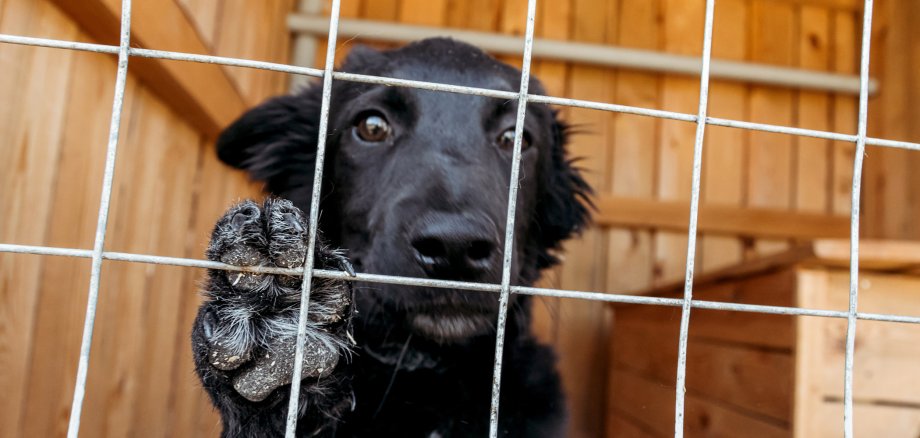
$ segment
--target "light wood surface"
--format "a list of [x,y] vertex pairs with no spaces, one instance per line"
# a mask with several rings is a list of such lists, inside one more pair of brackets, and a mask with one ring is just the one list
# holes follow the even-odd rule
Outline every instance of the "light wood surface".
[[[255,70],[133,58],[108,249],[200,258],[213,219],[234,199],[259,195],[259,187],[217,162],[209,138],[238,113],[266,97],[286,92],[287,75]],[[92,245],[115,65],[111,56],[0,44],[0,153],[0,241],[88,248]],[[802,248],[803,239],[845,235],[849,211],[853,145],[709,126],[704,158],[698,286],[711,278],[729,279],[774,268],[793,259],[805,266],[842,266],[848,259],[847,242],[821,242]],[[561,109],[564,119],[574,124],[572,151],[598,191],[597,226],[568,244],[565,265],[548,273],[541,286],[604,292],[639,291],[683,280],[693,124],[586,110]],[[93,353],[85,435],[214,436],[218,423],[191,370],[186,334],[199,299],[194,290],[201,271],[114,263],[106,263],[97,339]],[[0,436],[61,436],[65,430],[85,301],[88,261],[3,254],[0,258],[0,368]],[[852,74],[856,72],[861,0],[718,0],[714,48],[716,56]],[[135,0],[134,46],[286,62],[289,40],[283,20],[293,1]],[[605,306],[576,300],[536,299],[536,328],[541,338],[556,347],[572,414],[570,436],[596,436],[612,428],[642,436],[671,436],[644,425],[607,395],[611,317]],[[701,3],[672,0],[573,0],[539,3],[537,33],[548,38],[603,43],[689,54],[700,53]],[[917,141],[916,125],[910,120],[919,93],[913,79],[916,5],[906,0],[878,0],[873,69],[881,80],[880,94],[870,113],[871,135]],[[533,66],[551,94],[696,113],[698,80],[655,74],[587,67],[539,60]],[[848,96],[713,82],[709,109],[712,116],[785,123],[808,128],[856,132],[856,100]],[[343,0],[342,16],[447,26],[522,34],[526,0],[447,0],[432,2],[401,0]],[[0,0],[0,33],[111,43],[117,38],[117,0]],[[917,238],[916,154],[870,148],[867,153],[863,219],[866,236]],[[866,269],[920,273],[915,246],[862,242],[862,263]],[[699,311],[701,333],[718,334],[714,324],[750,324],[763,334],[772,329],[768,316],[749,315],[729,322]],[[787,348],[795,342],[790,328],[761,348]],[[369,36],[339,43],[338,60],[357,42],[381,46]],[[752,258],[766,249],[788,247],[792,253],[765,260]],[[756,336],[732,335],[740,345],[752,345]],[[747,259],[748,265],[709,274]],[[320,39],[317,55],[321,60],[326,47]]]
[[[230,79],[221,66],[210,64],[181,62],[144,58],[131,58],[134,73],[175,111],[201,131],[216,137],[219,130],[241,114],[246,105],[236,85]],[[173,0],[140,0],[132,4],[131,47],[150,48],[198,54],[212,54],[180,6]],[[120,25],[121,5],[119,0],[53,0],[55,4],[63,10],[95,40],[100,43],[117,45]]]
[[[704,234],[768,238],[807,239],[835,237],[840,238],[848,236],[850,224],[848,217],[834,216],[821,213],[791,212],[787,210],[763,208],[748,208],[737,206],[704,203],[700,205],[698,216],[698,231]],[[594,199],[598,210],[593,220],[597,225],[605,227],[651,229],[672,231],[679,230],[686,232],[690,208],[690,201],[672,201],[629,197],[601,196]]]

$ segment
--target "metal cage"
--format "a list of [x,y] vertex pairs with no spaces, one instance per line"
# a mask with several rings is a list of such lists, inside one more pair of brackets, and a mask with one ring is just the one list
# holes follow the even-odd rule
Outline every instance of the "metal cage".
[[[690,317],[694,308],[725,311],[839,318],[847,319],[844,395],[844,433],[847,438],[853,437],[853,359],[857,320],[868,320],[920,324],[920,317],[858,312],[859,246],[859,214],[862,162],[867,145],[920,151],[920,144],[867,137],[867,106],[870,84],[868,71],[873,0],[865,0],[860,65],[858,129],[855,134],[831,132],[707,117],[707,105],[710,74],[713,20],[715,0],[706,0],[704,37],[701,64],[699,105],[696,115],[599,102],[529,94],[528,87],[533,49],[536,0],[529,0],[523,48],[523,62],[520,87],[518,93],[339,72],[333,70],[341,0],[332,0],[328,37],[329,41],[323,69],[223,57],[134,48],[130,47],[131,1],[122,0],[120,45],[113,46],[0,34],[0,42],[118,55],[118,64],[114,98],[94,246],[92,250],[6,244],[0,244],[0,252],[91,258],[92,262],[87,306],[75,388],[69,422],[68,437],[77,437],[85,391],[102,264],[104,260],[304,276],[294,375],[300,375],[303,362],[303,348],[312,277],[499,293],[500,301],[493,375],[490,417],[490,437],[497,437],[503,344],[509,297],[511,293],[682,308],[677,365],[674,436],[683,437],[687,347]],[[304,269],[246,268],[202,260],[104,251],[104,245],[129,60],[131,56],[244,67],[322,78],[323,97],[310,213],[309,250]],[[519,100],[517,114],[504,251],[502,280],[500,285],[364,274],[351,277],[343,272],[312,269],[319,201],[332,80],[350,81]],[[514,215],[518,186],[523,121],[528,102],[576,107],[696,123],[684,291],[683,298],[661,298],[517,286],[510,285]],[[707,125],[803,136],[855,143],[855,150],[851,199],[849,309],[839,311],[692,300],[703,143]],[[292,385],[287,422],[286,437],[294,437],[298,409],[299,385]]]

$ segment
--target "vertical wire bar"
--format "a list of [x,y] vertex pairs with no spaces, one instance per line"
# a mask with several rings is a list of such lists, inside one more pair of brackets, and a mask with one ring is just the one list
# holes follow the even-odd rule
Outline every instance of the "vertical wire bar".
[[131,8],[131,0],[122,0],[120,40],[115,88],[107,151],[96,231],[92,256],[91,274],[80,353],[67,434],[68,438],[76,438],[79,432],[82,409],[85,393],[96,311],[99,293],[103,253],[114,174],[121,118],[125,93],[129,55]]
[[513,149],[511,174],[509,184],[509,191],[503,257],[503,266],[498,319],[496,327],[496,345],[494,362],[490,416],[490,438],[496,438],[498,434],[498,417],[505,331],[510,294],[511,270],[517,195],[519,186],[520,172],[521,150],[529,85],[534,33],[534,26],[536,6],[536,0],[528,0],[528,6],[523,55],[521,81],[519,91]]
[[858,258],[859,244],[859,213],[862,167],[866,141],[868,108],[869,57],[870,49],[873,0],[865,0],[862,39],[860,70],[860,94],[857,136],[853,167],[853,179],[851,197],[850,268],[849,301],[846,338],[844,388],[844,438],[853,438],[853,371],[857,315],[859,262]]
[[316,240],[320,198],[322,187],[322,182],[332,85],[333,73],[340,7],[340,0],[333,0],[330,15],[330,26],[328,36],[328,43],[323,77],[321,106],[311,203],[309,218],[308,244],[306,251],[295,356],[285,434],[286,438],[294,438],[298,419],[300,389],[306,333],[307,317],[313,273],[314,251]]
[[684,418],[684,403],[686,388],[686,364],[689,322],[692,300],[692,293],[695,259],[702,156],[707,115],[713,21],[715,0],[707,0],[706,5],[699,103],[694,149],[690,211],[688,230],[688,242],[684,292],[679,338],[675,403],[675,438],[683,438]]

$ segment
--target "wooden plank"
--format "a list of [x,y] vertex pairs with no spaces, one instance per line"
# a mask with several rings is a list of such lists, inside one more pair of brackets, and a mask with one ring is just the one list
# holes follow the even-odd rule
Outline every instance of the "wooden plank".
[[[613,117],[612,136],[612,159],[610,185],[607,192],[620,196],[650,198],[654,195],[655,151],[650,145],[654,144],[659,120],[615,113]],[[611,291],[631,290],[648,286],[652,280],[652,231],[647,229],[614,229],[607,230],[608,256],[606,290]],[[632,48],[656,49],[660,44],[662,30],[658,18],[660,11],[660,2],[644,0],[621,0],[619,32],[615,39],[608,36],[608,42]],[[662,81],[658,75],[638,72],[620,71],[607,101],[647,108],[659,108],[659,88]]]
[[[689,335],[691,339],[716,343],[728,343],[747,346],[791,351],[794,345],[795,337],[794,317],[781,315],[700,309],[696,309]],[[617,327],[646,326],[652,324],[665,324],[680,318],[679,308],[673,310],[669,308],[667,312],[616,311]],[[744,327],[744,330],[737,330],[736,327]]]
[[[850,213],[852,182],[852,168],[855,151],[855,144],[847,142],[834,142],[833,147],[832,167],[833,173],[831,190],[832,204],[832,213],[848,217]],[[833,16],[833,34],[834,42],[833,61],[834,71],[838,73],[853,73],[857,71],[857,18],[854,13],[836,12]],[[833,130],[837,132],[855,134],[857,130],[857,99],[851,96],[835,95],[833,99]]]
[[[171,108],[203,133],[216,136],[221,128],[233,121],[245,108],[244,99],[221,66],[210,64],[168,61],[158,59],[132,58],[130,70],[167,103]],[[209,54],[207,46],[175,1],[140,1],[133,4],[133,17],[156,17],[156,19],[132,20],[132,46],[192,53]],[[117,44],[121,3],[117,0],[52,0],[94,39],[102,44]]]
[[847,9],[855,11],[860,10],[864,4],[858,0],[772,0],[777,3],[783,2],[795,5],[812,6],[836,9]]
[[606,429],[606,437],[611,438],[664,438],[665,435],[656,434],[651,430],[646,428],[640,423],[621,413],[615,412],[608,412],[606,419],[607,428]]
[[446,17],[447,0],[401,0],[399,11],[399,20],[401,23],[412,24],[441,26],[445,25]]
[[[293,0],[278,0],[266,2],[256,2],[244,0],[224,0],[220,8],[218,31],[212,43],[215,55],[280,63],[289,63],[291,37],[285,32],[277,30],[285,28],[287,15],[292,11]],[[256,69],[244,68],[222,67],[226,74],[233,80],[233,84],[242,96],[246,106],[253,106],[270,97],[286,92],[290,76],[286,74]]]
[[[88,415],[81,420],[81,433],[93,436],[129,436],[136,433],[134,405],[139,397],[138,387],[142,380],[136,373],[140,366],[143,352],[144,290],[149,278],[145,275],[151,267],[130,263],[107,263],[103,265],[102,280],[94,333],[94,347],[91,352],[87,382],[86,411],[103,415]],[[158,148],[143,147],[145,138],[168,138],[170,128],[150,104],[151,92],[132,81],[131,101],[126,103],[120,140],[120,154],[114,174],[131,177],[131,184],[116,183],[113,189],[106,243],[111,250],[139,253],[149,253],[150,249],[146,244],[151,235],[149,218],[164,206],[151,203],[158,183],[154,176],[158,167],[164,165],[158,158]]]
[[[793,432],[796,437],[808,437],[821,436],[825,427],[817,418],[816,412],[820,412],[824,400],[823,381],[822,375],[826,365],[823,360],[823,346],[827,340],[824,325],[825,321],[819,318],[800,317],[795,320],[797,334],[795,352],[795,389],[793,419]],[[796,275],[796,306],[808,308],[826,308],[826,298],[828,294],[828,273],[824,270],[797,270]]]
[[[613,370],[612,377],[614,381],[616,408],[627,413],[656,434],[667,436],[673,435],[674,399],[674,389],[672,384],[661,382],[624,370]],[[784,426],[746,415],[737,411],[728,409],[722,405],[689,393],[686,397],[685,414],[685,435],[690,436],[736,436],[740,431],[744,431],[745,436],[768,437],[787,437],[789,432]]]
[[[578,437],[592,437],[602,434],[604,406],[606,401],[605,380],[606,339],[609,314],[592,303],[580,300],[560,300],[557,351],[562,360],[560,370],[568,400],[570,420],[567,436]],[[569,145],[570,156],[585,158],[579,165],[585,169],[583,174],[595,188],[607,186],[609,179],[611,114],[604,112],[572,108],[567,110],[565,118],[591,127],[590,132],[573,136]],[[604,291],[606,277],[606,238],[600,229],[592,228],[587,230],[578,238],[565,242],[565,260],[560,272],[561,286],[568,289]],[[617,32],[618,20],[612,14],[612,5],[620,3],[597,0],[574,0],[571,4],[572,23],[571,40],[601,43],[605,41],[608,34]],[[573,65],[568,76],[569,97],[591,99],[599,96],[609,96],[615,79],[609,70],[601,68]]]
[[[73,76],[70,66],[77,55],[72,52],[7,45],[0,46],[0,65],[3,71],[0,83],[0,132],[3,139],[0,149],[4,158],[0,164],[0,208],[4,212],[0,224],[0,242],[45,245],[51,225],[68,226],[64,219],[51,219],[58,166],[56,158],[61,151],[66,99]],[[23,401],[35,391],[27,384],[34,347],[36,323],[44,260],[34,256],[3,254],[0,258],[0,370],[0,391],[3,395],[0,405],[0,436],[21,436],[30,419],[24,417]],[[3,6],[0,33],[31,35],[72,40],[79,36],[76,27],[61,13],[48,4],[17,0],[8,0]],[[48,421],[47,410],[41,420]]]
[[[899,406],[884,406],[859,403],[855,403],[853,415],[853,430],[854,436],[865,437],[913,437],[920,436],[920,410],[913,407]],[[826,402],[821,405],[821,410],[816,413],[815,423],[820,425],[818,434],[808,436],[843,436],[843,403]]]
[[[163,437],[174,436],[182,432],[173,429],[171,420],[174,414],[170,401],[175,387],[172,383],[176,368],[186,373],[194,373],[193,362],[178,362],[175,358],[175,343],[185,344],[190,325],[180,325],[179,308],[183,296],[193,291],[195,282],[183,283],[184,271],[191,268],[158,266],[145,272],[146,279],[143,291],[144,308],[140,326],[143,346],[134,373],[137,379],[137,394],[133,409],[133,428],[146,434]],[[158,162],[153,178],[160,182],[146,202],[155,205],[170,205],[153,212],[146,220],[145,250],[151,253],[180,257],[185,255],[187,240],[183,238],[189,226],[191,211],[194,206],[191,188],[196,168],[197,151],[188,146],[198,144],[198,133],[156,101],[145,103],[158,113],[170,130],[164,137],[144,136],[136,147],[152,149],[159,152],[154,160],[143,160],[144,163]],[[157,148],[155,143],[166,140],[168,146]]]
[[[812,239],[819,238],[841,238],[849,235],[849,218],[819,214],[762,208],[747,208],[709,203],[700,205],[698,229],[702,233],[759,237]],[[645,229],[686,230],[689,211],[689,201],[662,201],[643,198],[628,198],[602,195],[594,199],[599,211],[594,215],[594,222],[601,226],[632,227]]]
[[[54,198],[46,243],[52,246],[79,248],[91,248],[95,231],[104,161],[105,145],[108,138],[113,88],[110,83],[115,65],[112,59],[87,54],[76,56],[71,67],[71,79],[62,108],[65,112],[60,155],[56,156],[58,177],[53,187]],[[21,400],[26,427],[20,432],[23,436],[63,436],[66,431],[77,364],[89,278],[89,260],[50,257],[43,260],[42,280],[36,295],[38,300],[32,355],[28,373],[22,376],[23,382],[31,389],[26,399]],[[86,35],[80,34],[78,40]]]
[[[752,259],[741,264],[701,274],[695,277],[695,287],[712,286],[742,278],[746,278],[796,266],[815,267],[834,267],[847,268],[849,261],[849,240],[832,239],[809,242],[797,245],[790,250],[779,254]],[[918,258],[920,251],[920,244],[913,242],[902,242],[861,240],[860,245],[860,269],[894,273],[917,274],[920,269]],[[642,290],[630,291],[635,294],[656,296],[681,293],[683,289],[683,280]]]
[[[862,270],[907,271],[920,267],[920,244],[912,241],[877,241],[861,239],[859,251],[860,266]],[[814,257],[821,259],[822,265],[844,267],[849,266],[850,248],[849,240],[820,240],[813,243]]]
[[[794,344],[795,335],[792,317],[781,315],[696,309],[689,333],[690,338],[716,342],[745,344],[770,348],[791,349]],[[694,299],[723,302],[779,306],[794,306],[794,277],[789,269],[734,282],[717,281],[713,282],[703,279],[695,285]],[[615,320],[618,327],[625,325],[643,325],[677,324],[680,318],[680,308],[640,305],[613,305],[615,312]],[[683,290],[676,284],[667,289],[655,289],[650,293],[657,296],[679,297]],[[744,327],[744,330],[729,330],[730,327]]]
[[[691,182],[695,125],[670,121],[660,121],[658,152],[656,198],[669,201],[689,201],[691,194]],[[702,47],[704,3],[675,0],[665,0],[662,9],[664,31],[662,49],[666,52],[685,55],[699,55]],[[654,244],[655,260],[653,281],[659,283],[681,278],[685,275],[687,239],[686,234],[666,232],[657,233]],[[699,99],[699,81],[695,78],[672,76],[665,76],[662,86],[661,109],[689,113],[697,113]],[[689,216],[689,209],[682,215],[685,222]]]
[[363,1],[363,7],[362,16],[371,19],[387,21],[396,21],[400,8],[399,6],[400,0],[372,0],[370,1]]
[[[535,26],[535,31],[538,37],[548,37],[561,40],[568,39],[571,31],[571,6],[569,2],[539,2]],[[534,302],[532,328],[535,334],[541,341],[554,346],[558,342],[559,326],[559,313],[561,298],[541,297]],[[569,65],[556,61],[537,61],[534,65],[533,73],[538,77],[549,95],[558,96],[565,96]],[[560,288],[559,275],[560,269],[558,266],[544,273],[537,286]],[[493,8],[490,2],[478,9],[480,15],[491,17]],[[478,18],[471,22],[478,26],[491,20]],[[497,14],[499,4],[498,0],[488,0],[495,3],[494,8]]]
[[672,384],[665,383],[643,378],[630,372],[619,369],[612,369],[610,374],[612,409],[624,413],[645,428],[660,436],[673,436],[674,396],[675,392]]
[[[795,185],[794,208],[799,211],[819,213],[830,213],[831,206],[829,193],[830,181],[830,164],[829,158],[831,144],[830,140],[802,137],[795,137]],[[798,41],[800,54],[798,63],[801,68],[828,71],[830,52],[829,46],[830,28],[830,15],[828,10],[819,7],[805,6],[801,10],[799,21],[800,30]],[[828,94],[802,90],[798,92],[797,111],[798,126],[805,128],[825,131],[829,129],[830,98]]]
[[[854,360],[854,398],[867,402],[881,402],[896,404],[920,405],[920,375],[916,371],[920,358],[920,345],[916,342],[920,337],[920,327],[910,324],[901,324],[872,321],[860,321],[857,325],[857,336]],[[912,276],[864,274],[860,276],[859,309],[864,312],[915,315],[920,314],[920,278]],[[818,375],[824,396],[843,397],[843,368],[846,324],[846,320],[822,320],[825,339],[820,351],[823,371]],[[847,309],[848,273],[834,270],[829,276],[827,293],[825,299],[827,309]]]
[[183,9],[185,15],[187,16],[207,47],[213,49],[213,43],[219,28],[219,23],[220,3],[208,0],[175,0],[178,5]]
[[[447,26],[453,28],[468,29],[486,31],[496,31],[498,27],[499,18],[502,2],[498,0],[449,0],[447,8]],[[544,25],[539,18],[537,21],[540,25]],[[538,7],[543,6],[538,3]]]
[[[525,35],[526,29],[528,2],[520,0],[502,0],[500,7],[500,14],[499,27],[500,33],[521,36]],[[522,57],[518,55],[501,55],[502,60],[518,67],[522,66]]]
[[[914,110],[920,103],[920,88],[915,85],[917,67],[920,57],[916,47],[920,46],[920,36],[916,30],[916,24],[920,19],[920,5],[911,0],[890,0],[877,4],[874,12],[871,69],[890,92],[882,92],[875,98],[870,100],[868,132],[870,136],[920,142],[920,130],[914,122]],[[870,147],[867,151],[863,181],[863,199],[861,231],[865,237],[920,240],[920,230],[915,226],[916,218],[920,216],[920,203],[916,202],[916,194],[908,188],[920,186],[920,174],[914,170],[920,168],[920,155],[912,151]]]
[[[701,205],[719,205],[740,206],[744,203],[745,157],[747,146],[745,131],[712,126],[706,128],[701,195]],[[749,15],[748,1],[744,0],[721,0],[715,11],[713,30],[713,57],[743,61],[747,54],[747,27]],[[700,242],[702,252],[701,269],[706,271],[732,265],[740,261],[743,255],[743,241],[735,236],[722,236],[705,233]],[[735,114],[747,107],[748,94],[746,85],[731,82],[715,81],[710,85],[709,113],[717,117],[744,118],[745,114]]]
[[[794,377],[793,357],[791,353],[695,339],[688,345],[687,368],[687,388],[689,392],[732,406],[738,409],[772,418],[779,422],[791,423],[792,396]],[[678,323],[666,326],[650,324],[646,326],[630,325],[615,325],[613,332],[613,362],[617,367],[629,369],[660,381],[672,382],[676,372]]]
[[[382,0],[366,1],[353,0],[340,4],[340,18],[363,18],[360,14],[365,13],[377,14],[370,18],[386,21],[394,21],[398,12],[398,1]],[[345,39],[339,38],[335,56],[335,66],[341,66],[348,54],[352,45],[362,43],[380,49],[386,49],[394,46],[387,44],[370,43],[355,38]],[[326,50],[328,46],[326,38],[317,38],[313,67],[322,69],[325,65]],[[331,2],[323,2],[323,15],[328,16],[331,11]],[[304,83],[319,82],[319,78],[308,78],[299,81]],[[384,9],[385,6],[392,9]]]
[[[792,178],[792,136],[752,131],[749,134],[748,177],[748,205],[752,207],[786,209],[791,208]],[[792,5],[764,0],[755,0],[752,4],[752,20],[750,61],[791,67],[795,59],[796,36],[795,29],[795,11]],[[757,86],[752,88],[749,111],[751,121],[788,126],[793,125],[793,91]],[[781,240],[765,240],[756,241],[755,251],[760,254],[773,253],[787,249],[789,245]]]

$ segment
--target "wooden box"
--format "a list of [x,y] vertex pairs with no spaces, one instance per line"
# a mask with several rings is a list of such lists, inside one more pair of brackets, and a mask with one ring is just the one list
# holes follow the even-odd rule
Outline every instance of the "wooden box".
[[[693,309],[690,321],[687,367],[685,435],[689,437],[843,437],[843,380],[846,319]],[[673,437],[674,400],[680,307],[612,305],[614,319],[609,362],[606,436],[610,437]],[[920,325],[862,320],[857,322],[854,374],[854,430],[857,437],[920,437]],[[697,278],[693,299],[701,300],[847,311],[848,303],[848,241],[817,241],[784,253]],[[920,244],[893,242],[862,242],[858,311],[920,317]],[[682,283],[643,292],[651,296],[681,297]]]

